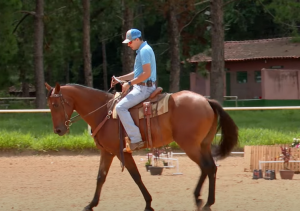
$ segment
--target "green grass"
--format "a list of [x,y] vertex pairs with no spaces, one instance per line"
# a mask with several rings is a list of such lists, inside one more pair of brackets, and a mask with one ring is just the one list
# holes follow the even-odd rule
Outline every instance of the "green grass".
[[228,112],[234,120],[239,128],[239,141],[240,147],[247,145],[262,145],[285,144],[291,144],[294,137],[300,137],[300,110],[286,110],[270,111],[263,110],[265,111],[232,111]]
[[[53,127],[50,113],[43,114],[35,113],[30,113],[26,114],[0,114],[0,149],[4,150],[7,149],[24,150],[28,149],[40,151],[59,151],[64,149],[71,150],[94,149],[95,145],[93,140],[87,132],[87,124],[81,120],[73,124],[70,129],[70,134],[61,137],[53,133]],[[294,137],[300,137],[300,110],[280,110],[278,111],[232,111],[228,112],[239,127],[239,147],[241,148],[246,145],[260,145],[285,144],[291,144]],[[170,146],[175,149],[179,147],[176,143],[171,143]]]
[[54,135],[51,117],[50,113],[41,114],[39,113],[22,113],[20,114],[0,114],[0,149],[14,149],[21,150],[28,149],[40,151],[58,151],[63,149],[72,150],[78,150],[95,148],[94,140],[90,136],[87,131],[87,124],[82,120],[75,123],[70,127],[70,134],[63,136]]
[[63,137],[59,137],[54,134],[49,134],[42,136],[38,137],[33,135],[29,133],[25,134],[18,132],[14,132],[2,131],[2,134],[0,138],[0,149],[5,150],[9,150],[13,149],[20,150],[29,149],[39,151],[59,151],[63,149],[74,151],[77,150],[90,149],[94,148],[94,144],[93,139],[91,139],[87,133],[80,135],[70,135]]
[[[16,113],[12,114],[0,114],[0,131],[4,130],[8,132],[17,132],[21,134],[28,133],[38,137],[46,135],[53,134],[53,126],[51,117],[51,113]],[[87,125],[82,119],[72,125],[70,128],[71,134],[76,135],[81,134],[87,130]],[[73,116],[77,114],[75,113]]]

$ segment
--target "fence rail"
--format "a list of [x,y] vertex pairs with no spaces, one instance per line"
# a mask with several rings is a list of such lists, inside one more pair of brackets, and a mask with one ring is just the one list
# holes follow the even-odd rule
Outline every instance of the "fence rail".
[[50,111],[50,109],[2,109],[1,111],[0,109],[0,113],[49,113]]
[[0,107],[3,108],[8,109],[11,104],[20,103],[18,102],[23,102],[23,101],[30,104],[34,103],[34,102],[36,98],[37,97],[0,97]]
[[296,110],[300,109],[300,106],[276,106],[272,107],[224,107],[224,110],[230,111],[237,110],[241,111],[242,110]]
[[0,100],[34,100],[37,98],[35,97],[1,97]]
[[[277,106],[273,107],[222,107],[227,111],[238,111],[255,110],[296,110],[300,109],[300,106],[286,106],[282,107]],[[50,109],[3,109],[1,110],[0,108],[0,113],[45,113],[50,112]]]
[[[228,98],[231,99],[235,99],[235,104],[236,108],[238,105],[238,96],[223,96],[223,98],[228,99]],[[203,97],[210,98],[210,96],[209,96],[205,96]]]

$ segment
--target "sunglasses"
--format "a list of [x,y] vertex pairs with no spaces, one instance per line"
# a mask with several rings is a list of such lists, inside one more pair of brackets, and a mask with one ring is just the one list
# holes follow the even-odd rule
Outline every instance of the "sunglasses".
[[131,45],[132,44],[134,40],[131,41],[127,43]]

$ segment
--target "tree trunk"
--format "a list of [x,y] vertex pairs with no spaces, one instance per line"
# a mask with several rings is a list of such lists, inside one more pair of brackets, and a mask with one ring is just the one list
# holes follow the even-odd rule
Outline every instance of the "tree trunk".
[[[28,68],[24,67],[24,62],[22,59],[20,63],[18,66],[19,70],[20,70],[20,74],[19,76],[22,87],[22,95],[20,96],[25,97],[29,97],[29,85],[26,77],[27,73],[27,69]],[[18,57],[19,56],[23,58],[24,58],[25,54],[24,56],[23,51],[22,52],[20,49]],[[21,44],[22,43],[18,43],[19,48]]]
[[82,0],[83,8],[83,49],[84,65],[85,86],[93,87],[93,79],[91,67],[91,61],[90,42],[90,0]]
[[171,1],[167,17],[169,38],[170,46],[170,57],[171,61],[170,70],[170,85],[169,92],[174,93],[174,92],[178,92],[180,88],[180,64],[179,43],[178,24],[175,12],[174,3],[173,5]]
[[22,84],[22,97],[30,97],[29,90],[29,84],[25,81],[23,81]]
[[103,78],[104,90],[108,90],[107,73],[107,65],[106,50],[106,43],[104,39],[102,41],[102,47],[103,63]]
[[[123,19],[122,28],[122,42],[125,38],[126,34],[127,31],[133,27],[133,8],[130,7],[130,5],[133,5],[127,0],[125,4],[125,0],[122,0]],[[125,44],[122,44],[122,65],[123,69],[122,70],[122,74],[126,74],[131,72],[133,71],[134,63],[134,51]]]
[[223,17],[223,9],[222,11],[223,0],[214,0],[211,4],[211,12],[212,26],[211,30],[212,56],[212,62],[210,74],[210,97],[218,101],[222,104],[224,99],[224,40]]
[[20,68],[20,81],[22,85],[22,95],[20,96],[25,97],[29,97],[29,87],[28,83],[26,79],[26,67],[25,69],[21,63]]
[[34,60],[35,78],[36,100],[36,108],[41,109],[45,108],[46,107],[46,103],[45,84],[44,86],[45,81],[44,77],[43,60],[43,46],[44,24],[43,20],[44,10],[44,0],[36,0],[35,20],[35,24],[34,45]]

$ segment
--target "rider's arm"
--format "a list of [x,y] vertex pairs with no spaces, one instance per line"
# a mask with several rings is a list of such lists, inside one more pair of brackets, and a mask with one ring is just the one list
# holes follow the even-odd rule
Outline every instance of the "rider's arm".
[[122,81],[132,80],[134,77],[134,73],[132,70],[132,72],[122,76],[117,77],[117,79],[121,80]]
[[144,64],[142,67],[143,69],[143,73],[141,73],[138,77],[131,80],[131,83],[132,85],[137,84],[144,81],[150,77],[151,75],[151,67],[150,63],[146,63],[148,64]]

